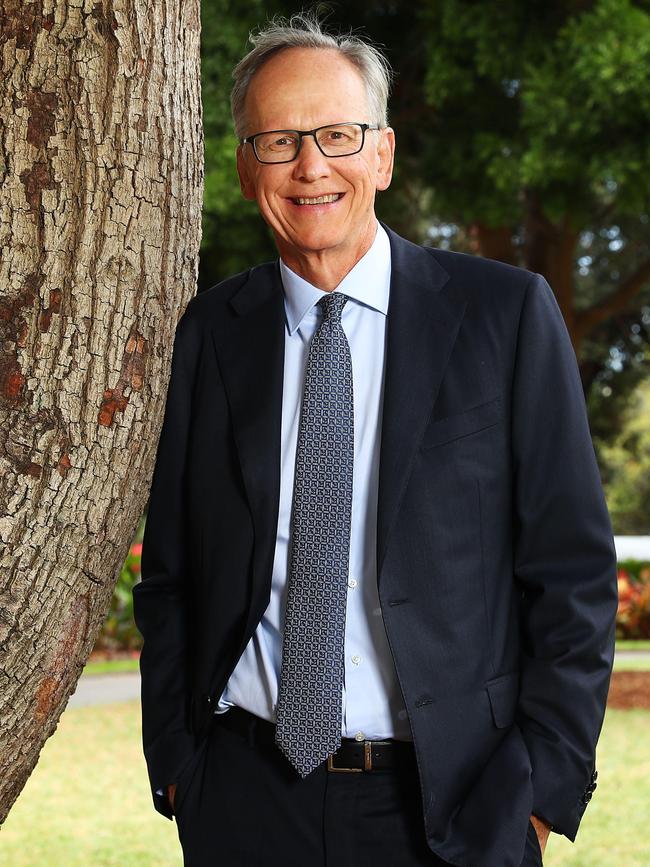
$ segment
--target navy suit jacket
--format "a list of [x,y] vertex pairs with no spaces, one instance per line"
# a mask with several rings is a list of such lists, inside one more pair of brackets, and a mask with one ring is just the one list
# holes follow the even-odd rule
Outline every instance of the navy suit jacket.
[[[441,858],[462,867],[519,867],[532,812],[573,841],[594,786],[595,750],[603,720],[613,661],[617,599],[616,560],[612,531],[591,439],[576,358],[555,296],[542,276],[498,262],[411,244],[385,226],[390,238],[392,260],[377,518],[377,580],[382,613],[414,740],[428,844]],[[218,698],[268,604],[277,524],[285,317],[279,264],[272,261],[230,278],[192,298],[176,329],[171,376],[151,491],[142,556],[142,581],[134,589],[135,619],[145,641],[141,657],[143,742],[156,809],[171,818],[170,805],[154,791],[176,781],[210,731]]]

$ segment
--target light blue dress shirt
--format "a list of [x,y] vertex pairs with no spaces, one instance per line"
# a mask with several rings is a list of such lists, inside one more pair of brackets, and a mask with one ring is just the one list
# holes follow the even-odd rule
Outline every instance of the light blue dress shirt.
[[[340,320],[350,346],[353,371],[354,421],[354,460],[350,550],[344,654],[345,662],[342,696],[342,735],[359,740],[391,738],[413,740],[385,630],[377,591],[376,532],[378,477],[385,360],[385,337],[390,287],[391,263],[390,242],[379,222],[372,246],[335,289],[349,296]],[[297,438],[306,366],[310,344],[323,316],[316,304],[326,293],[293,272],[280,260],[286,319],[281,441],[281,472],[278,524],[269,604],[228,681],[214,713],[224,713],[234,704],[274,723],[281,667],[283,626],[289,568],[291,511]]]

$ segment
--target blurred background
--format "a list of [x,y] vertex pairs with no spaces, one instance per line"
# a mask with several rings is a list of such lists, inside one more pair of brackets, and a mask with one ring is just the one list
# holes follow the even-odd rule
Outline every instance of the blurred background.
[[[384,51],[396,73],[388,118],[397,135],[396,166],[392,187],[377,197],[377,216],[413,242],[504,260],[544,274],[554,290],[569,330],[580,368],[592,435],[616,538],[620,593],[615,671],[597,757],[598,790],[584,818],[575,844],[552,833],[544,864],[625,867],[650,864],[650,748],[650,92],[650,3],[624,0],[557,2],[426,0],[319,4],[328,26],[368,37]],[[12,867],[32,865],[180,865],[182,861],[175,826],[153,811],[141,749],[138,667],[139,635],[133,622],[131,590],[139,575],[144,515],[117,585],[110,612],[78,688],[2,831],[2,863]],[[202,83],[205,141],[205,198],[198,292],[255,263],[277,258],[272,237],[253,204],[241,198],[234,160],[235,142],[228,108],[232,67],[248,49],[248,32],[275,14],[287,16],[306,8],[301,3],[207,0],[202,5]]]

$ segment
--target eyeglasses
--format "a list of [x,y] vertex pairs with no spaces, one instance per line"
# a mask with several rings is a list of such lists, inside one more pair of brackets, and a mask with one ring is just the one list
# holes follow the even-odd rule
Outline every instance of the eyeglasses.
[[345,122],[324,126],[309,131],[293,130],[275,130],[262,132],[240,139],[241,144],[252,143],[254,154],[258,161],[263,164],[292,162],[298,156],[304,136],[312,136],[322,154],[328,157],[341,157],[355,154],[361,151],[364,145],[366,130],[379,130],[380,126],[363,123]]

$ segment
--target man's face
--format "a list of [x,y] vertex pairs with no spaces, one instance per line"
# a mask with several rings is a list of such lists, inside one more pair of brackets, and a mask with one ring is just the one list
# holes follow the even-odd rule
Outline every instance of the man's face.
[[[312,136],[304,137],[298,157],[292,162],[280,164],[262,164],[257,161],[250,142],[238,148],[237,165],[243,195],[248,199],[256,199],[262,215],[273,231],[281,257],[291,260],[305,254],[328,251],[348,258],[368,237],[372,240],[375,225],[374,206],[375,191],[387,188],[391,180],[394,150],[394,132],[387,130],[366,131],[364,147],[359,153],[342,157],[328,158],[320,152]],[[310,129],[339,122],[376,123],[369,115],[365,85],[357,69],[335,50],[291,48],[274,55],[253,77],[246,98],[246,135],[277,129]],[[297,204],[298,198],[312,198],[339,193],[339,200],[326,204]]]

